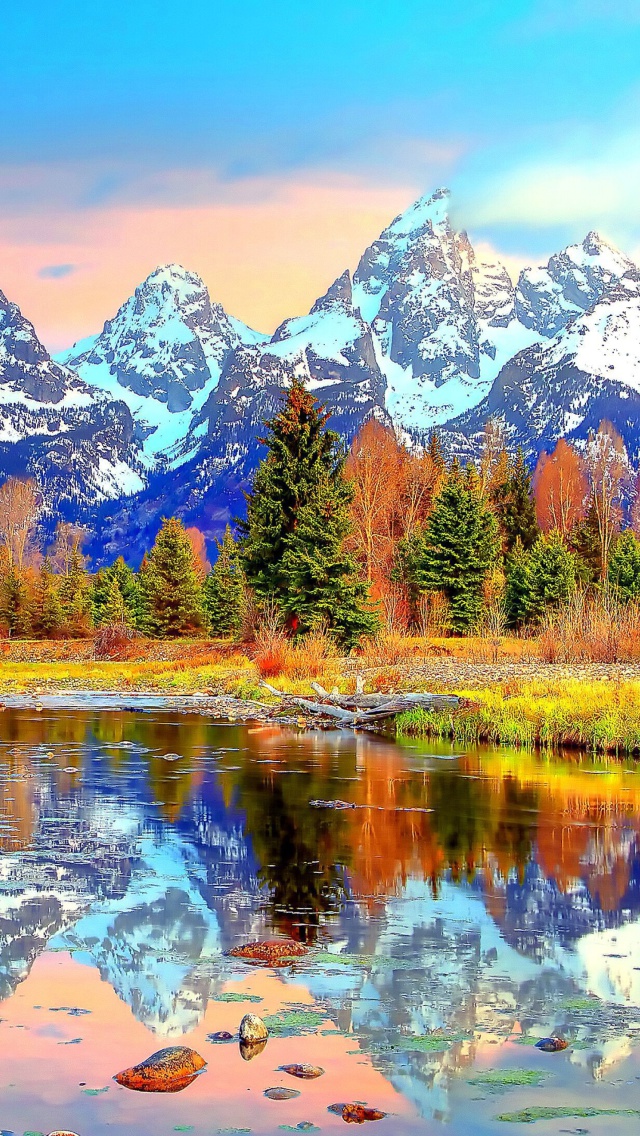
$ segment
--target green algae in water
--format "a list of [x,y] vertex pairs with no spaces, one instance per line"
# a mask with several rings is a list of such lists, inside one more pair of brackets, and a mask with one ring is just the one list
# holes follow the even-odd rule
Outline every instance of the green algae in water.
[[505,1092],[512,1088],[522,1086],[541,1086],[548,1074],[542,1070],[530,1069],[488,1069],[467,1080],[469,1084],[484,1087],[488,1092],[499,1093]]
[[230,993],[223,993],[212,996],[211,1000],[215,1002],[226,1003],[246,1002],[253,1003],[259,1003],[264,1000],[259,996],[250,994]]
[[271,1034],[283,1036],[314,1031],[327,1020],[328,1014],[310,1010],[311,1011],[287,1011],[265,1016],[263,1020]]
[[593,1010],[601,1007],[601,1003],[600,999],[593,997],[576,996],[563,999],[560,1003],[561,1008],[569,1010]]
[[510,1113],[503,1113],[496,1117],[497,1121],[516,1123],[532,1123],[538,1120],[550,1120],[568,1118],[592,1118],[600,1116],[629,1116],[636,1117],[640,1116],[640,1110],[634,1109],[613,1109],[581,1108],[577,1106],[554,1107],[534,1106]]

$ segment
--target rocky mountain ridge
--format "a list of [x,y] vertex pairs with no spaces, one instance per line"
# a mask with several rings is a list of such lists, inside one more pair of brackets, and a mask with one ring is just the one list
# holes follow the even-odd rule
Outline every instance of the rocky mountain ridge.
[[636,428],[638,391],[633,373],[640,346],[636,317],[638,271],[633,263],[595,233],[550,258],[545,266],[525,269],[514,283],[503,264],[478,257],[467,235],[451,226],[447,190],[422,198],[392,222],[363,254],[353,275],[344,271],[306,315],[285,320],[270,338],[251,330],[214,302],[201,278],[176,264],[155,269],[98,334],[52,360],[17,307],[0,299],[0,466],[2,473],[32,473],[41,482],[50,510],[74,511],[101,535],[93,551],[107,558],[125,545],[137,555],[152,538],[160,515],[176,511],[211,537],[243,506],[242,494],[260,457],[259,434],[294,376],[301,377],[328,407],[332,425],[348,442],[370,416],[393,426],[409,443],[419,444],[435,426],[450,449],[472,452],[487,416],[503,418],[509,436],[532,455],[565,432],[579,440],[600,415],[622,423],[631,453],[640,446]]

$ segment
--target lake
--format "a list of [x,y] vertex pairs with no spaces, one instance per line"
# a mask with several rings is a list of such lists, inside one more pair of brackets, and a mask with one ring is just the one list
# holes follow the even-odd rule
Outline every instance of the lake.
[[[535,1133],[637,1133],[640,1114],[640,779],[633,764],[409,741],[398,745],[381,737],[210,722],[205,716],[158,710],[6,710],[0,711],[0,1133],[21,1136],[67,1129],[82,1136],[166,1136],[172,1133],[343,1131],[345,1122],[329,1105],[360,1101],[389,1115],[366,1126],[380,1135],[518,1133],[528,1118]],[[208,1062],[207,1070],[181,1093],[135,1093],[114,1083],[113,1075],[166,1045],[194,1047]],[[294,938],[310,950],[282,971],[251,965],[225,952],[248,941],[279,936]],[[243,1060],[236,1040],[219,1043],[209,1035],[236,1029],[247,1011],[267,1019],[271,1033],[265,1050],[251,1061]],[[325,1069],[316,1081],[295,1080],[280,1067],[304,1061]],[[564,1052],[544,1053],[534,1043],[549,1034],[567,1039]],[[291,1100],[270,1100],[264,1090],[283,1086],[300,1092]]]

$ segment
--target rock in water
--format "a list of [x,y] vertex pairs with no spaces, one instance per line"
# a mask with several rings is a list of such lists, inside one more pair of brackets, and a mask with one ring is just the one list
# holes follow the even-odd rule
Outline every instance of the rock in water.
[[264,1091],[264,1096],[272,1100],[280,1101],[292,1099],[301,1096],[300,1091],[286,1088],[284,1087],[273,1087]]
[[267,1045],[267,1039],[265,1039],[252,1044],[240,1041],[239,1046],[242,1059],[246,1061],[250,1061],[262,1053]]
[[254,1045],[261,1042],[266,1041],[269,1035],[268,1030],[264,1022],[259,1016],[249,1013],[244,1016],[240,1024],[239,1031],[239,1036],[240,1042],[249,1045]]
[[545,1052],[558,1052],[567,1048],[568,1042],[561,1038],[553,1037],[539,1039],[535,1046],[535,1047]]
[[77,1134],[69,1132],[65,1130],[57,1130],[49,1134],[49,1136],[77,1136]]
[[341,1103],[328,1106],[328,1111],[340,1115],[346,1123],[356,1123],[360,1124],[366,1121],[373,1121],[385,1118],[387,1114],[385,1112],[356,1103],[352,1103],[346,1104]]
[[247,962],[277,967],[288,965],[293,959],[307,954],[307,947],[300,943],[290,940],[268,940],[244,944],[230,950],[227,955],[239,958]]
[[213,1033],[207,1035],[207,1041],[215,1043],[219,1043],[228,1042],[233,1040],[233,1035],[228,1031],[223,1030]]
[[165,1092],[170,1093],[180,1091],[192,1083],[208,1063],[195,1051],[185,1046],[174,1046],[157,1051],[144,1061],[115,1075],[114,1080],[124,1087],[138,1091],[149,1092]]
[[281,1070],[292,1076],[302,1079],[314,1079],[323,1075],[325,1071],[322,1067],[306,1064],[291,1064],[281,1066]]

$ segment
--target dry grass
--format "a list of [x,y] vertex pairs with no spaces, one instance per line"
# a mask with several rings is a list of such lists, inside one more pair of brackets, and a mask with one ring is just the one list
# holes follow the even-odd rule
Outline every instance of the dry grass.
[[559,679],[554,681],[534,680],[478,690],[457,692],[469,699],[471,705],[456,714],[433,714],[417,709],[399,717],[397,723],[400,734],[451,738],[464,744],[481,741],[519,746],[574,747],[589,751],[622,754],[640,752],[640,679],[614,683],[608,680]]
[[640,662],[640,607],[634,604],[622,605],[606,594],[592,598],[578,592],[567,605],[558,611],[549,613],[543,622],[537,641],[540,656],[544,661],[552,663],[581,662],[614,663]]

